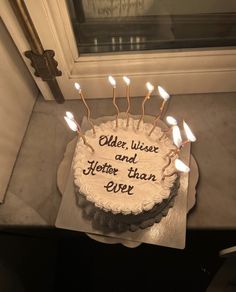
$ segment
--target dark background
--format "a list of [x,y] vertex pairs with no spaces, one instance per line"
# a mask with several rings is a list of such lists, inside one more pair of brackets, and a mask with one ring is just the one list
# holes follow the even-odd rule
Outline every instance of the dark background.
[[20,229],[16,230],[5,230],[0,233],[0,292],[23,291],[37,292],[42,291],[140,291],[205,291],[216,273],[226,260],[219,256],[219,250],[235,245],[236,231],[187,230],[186,246],[184,250],[173,249],[147,244],[142,244],[136,248],[132,249],[119,244],[105,244],[94,241],[82,233],[56,229]]

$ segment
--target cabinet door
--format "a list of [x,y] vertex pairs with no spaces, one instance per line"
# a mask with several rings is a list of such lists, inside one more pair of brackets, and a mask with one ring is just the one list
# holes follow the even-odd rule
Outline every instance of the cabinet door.
[[[74,88],[74,82],[79,82],[87,98],[98,98],[111,97],[112,91],[107,79],[107,75],[113,75],[117,81],[117,96],[124,96],[125,86],[122,80],[123,75],[129,76],[132,83],[132,95],[141,96],[145,93],[145,84],[148,80],[155,85],[159,84],[167,89],[170,94],[206,93],[211,92],[228,92],[236,90],[236,50],[234,46],[236,42],[235,14],[236,10],[236,2],[230,0],[222,6],[222,1],[218,0],[199,1],[197,6],[193,0],[179,0],[177,5],[175,0],[155,1],[127,0],[100,1],[52,0],[24,0],[44,48],[54,50],[56,59],[63,74],[57,80],[65,99],[78,99],[78,93]],[[3,18],[7,25],[18,48],[22,54],[28,45],[21,32],[7,1],[3,0],[1,4],[4,8]],[[48,87],[38,78],[34,77],[45,99],[53,99]],[[213,30],[216,34],[216,38],[211,34]],[[29,67],[29,61],[23,57]],[[140,35],[136,34],[138,28]]]

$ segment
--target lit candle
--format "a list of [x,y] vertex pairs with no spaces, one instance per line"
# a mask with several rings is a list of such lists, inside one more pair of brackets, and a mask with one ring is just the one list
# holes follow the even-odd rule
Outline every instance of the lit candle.
[[76,124],[79,130],[80,131],[81,131],[79,123],[75,120],[74,116],[71,112],[67,111],[66,112],[66,117],[72,121]]
[[164,174],[162,178],[162,182],[166,177],[170,177],[176,174],[178,174],[178,172],[182,172],[187,173],[190,171],[190,168],[179,159],[176,159],[175,162],[175,166],[176,170],[173,172],[169,174]]
[[68,111],[65,117],[64,115],[64,118],[68,125],[71,130],[77,132],[79,136],[80,137],[81,137],[85,145],[89,147],[92,151],[93,152],[94,152],[94,148],[89,144],[88,143],[84,135],[81,131],[81,129],[78,123],[74,121],[74,115],[69,112]]
[[116,103],[115,88],[116,90],[116,83],[115,79],[111,76],[109,76],[108,79],[111,85],[112,85],[113,91],[113,104],[115,107],[117,111],[116,120],[116,127],[118,127],[118,123],[119,109]]
[[123,79],[126,84],[126,90],[127,106],[126,114],[127,120],[126,127],[130,126],[129,125],[129,118],[130,102],[130,79],[128,77],[124,76]]
[[162,118],[162,116],[164,109],[166,103],[170,96],[169,95],[161,86],[158,86],[158,90],[159,94],[163,99],[162,103],[160,107],[160,112],[156,117],[154,120],[152,129],[151,130],[149,133],[149,137],[150,136],[156,127],[157,123],[158,120]]
[[162,168],[162,172],[164,172],[166,168],[170,165],[171,161],[171,158],[175,156],[180,150],[182,143],[182,139],[179,127],[176,125],[172,127],[172,131],[173,141],[176,147],[177,147],[176,149],[172,149],[167,153],[166,157],[168,160],[167,164]]
[[176,126],[177,124],[177,120],[171,116],[167,116],[166,119],[167,123],[172,126]]
[[160,109],[160,118],[161,118],[163,113],[164,107],[167,101],[170,97],[168,93],[160,86],[158,86],[158,90],[159,94],[163,99]]
[[167,156],[171,156],[171,157],[178,153],[180,150],[182,143],[182,139],[179,127],[177,126],[173,126],[172,129],[172,133],[173,141],[174,145],[178,148],[174,150],[170,150],[170,151],[167,155]]
[[182,139],[179,127],[177,126],[173,126],[172,131],[173,141],[177,148],[180,148],[182,141]]
[[182,145],[182,139],[179,127],[178,126],[174,126],[172,127],[172,131],[173,141],[174,143],[177,148],[176,150],[173,150],[170,156],[172,157],[178,153],[179,153],[180,150]]
[[93,130],[94,135],[95,133],[95,131],[94,126],[90,118],[91,112],[90,114],[90,110],[86,102],[84,97],[80,86],[79,83],[75,82],[74,85],[76,89],[77,90],[78,90],[80,96],[87,110],[87,118]]
[[140,126],[140,124],[144,117],[145,111],[145,107],[144,109],[145,103],[150,97],[152,92],[153,92],[154,88],[154,86],[149,82],[147,82],[146,85],[146,87],[148,91],[142,103],[142,114],[138,122],[137,129],[138,130]]
[[66,115],[70,120],[74,120],[74,116],[71,112],[67,111],[66,110]]
[[187,139],[187,141],[186,139],[183,143],[182,141],[181,147],[182,147],[188,143],[193,142],[197,141],[196,140],[196,139],[195,135],[192,132],[190,128],[184,120],[183,121],[183,125],[184,129]]
[[166,135],[164,134],[166,134],[172,130],[173,126],[176,126],[177,124],[177,123],[176,119],[171,116],[167,116],[166,119],[167,122],[170,126],[168,130],[164,130],[162,135],[160,136],[159,141]]

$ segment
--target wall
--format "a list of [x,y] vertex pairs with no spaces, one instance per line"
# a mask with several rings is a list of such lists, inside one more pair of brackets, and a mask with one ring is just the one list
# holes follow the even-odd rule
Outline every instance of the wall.
[[38,90],[27,68],[17,50],[3,23],[0,18],[0,203],[4,195],[12,172],[17,155],[21,145],[24,134],[26,130],[31,113],[38,94]]

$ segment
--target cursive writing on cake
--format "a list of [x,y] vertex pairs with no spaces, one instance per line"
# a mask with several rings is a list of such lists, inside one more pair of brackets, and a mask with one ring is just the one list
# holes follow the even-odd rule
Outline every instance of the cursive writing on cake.
[[158,153],[158,151],[159,147],[146,145],[142,142],[138,141],[139,142],[135,142],[134,140],[132,140],[131,145],[131,149],[133,149],[147,152],[151,152]]
[[120,183],[119,184],[112,181],[109,181],[106,186],[104,186],[108,192],[112,192],[116,193],[119,192],[123,193],[127,192],[129,196],[134,194],[132,193],[131,192],[134,187],[135,186],[132,186]]
[[118,170],[117,168],[113,168],[111,164],[106,163],[102,164],[99,164],[98,161],[92,160],[93,161],[88,161],[89,165],[90,166],[86,169],[88,170],[83,170],[83,174],[87,175],[92,174],[90,175],[95,175],[97,171],[98,172],[106,173],[108,174],[117,175]]
[[138,172],[138,168],[136,168],[130,167],[128,170],[128,176],[129,178],[133,178],[143,180],[148,180],[155,181],[157,180],[155,175],[153,174],[149,174],[149,175],[145,173],[140,173]]
[[[136,164],[139,162],[138,151],[153,153],[159,153],[159,147],[142,142],[138,140],[131,140],[131,144],[119,139],[117,135],[101,135],[98,140],[99,146],[115,147],[125,149],[120,151],[122,151],[130,149],[133,153],[133,155],[129,155],[119,154],[114,151],[114,160],[122,162],[120,163]],[[83,169],[83,175],[95,175],[98,173],[103,173],[118,177],[119,169],[115,167],[111,164],[107,162],[101,163],[95,160],[88,160],[88,167],[85,169]],[[157,181],[156,175],[151,173],[148,174],[136,167],[127,167],[126,170],[127,177],[132,180],[133,179],[138,180],[149,181],[153,182]],[[120,193],[126,193],[129,195],[133,195],[134,186],[110,180],[104,186],[107,192]],[[124,168],[122,168],[122,175],[124,172]]]
[[109,135],[111,136],[101,135],[99,138],[99,145],[102,146],[118,147],[125,148],[125,146],[127,143],[121,140],[120,139],[119,141],[117,136]]

